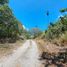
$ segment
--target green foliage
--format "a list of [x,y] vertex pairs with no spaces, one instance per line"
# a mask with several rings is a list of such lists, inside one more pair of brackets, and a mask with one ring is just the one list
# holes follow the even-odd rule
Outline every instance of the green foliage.
[[10,1],[8,0],[0,0],[0,4],[2,5],[8,3]]
[[26,39],[30,39],[30,34],[27,30],[23,29],[21,35]]
[[67,8],[64,8],[59,11],[62,13],[63,13],[67,11]]
[[3,38],[12,38],[16,39],[17,37],[22,36],[25,38],[29,38],[30,36],[29,32],[25,30],[24,30],[22,25],[14,16],[11,9],[9,8],[8,4],[7,4],[9,0],[0,0],[0,39]]
[[4,5],[0,7],[0,23],[6,23],[4,24],[10,23],[12,18],[13,18],[13,15],[11,9],[6,5]]
[[67,41],[67,30],[63,35],[62,33],[61,39],[65,41]]
[[8,0],[0,0],[0,5],[1,3],[0,8],[0,39],[11,38],[16,40],[18,36],[19,34],[20,36],[20,31],[19,26],[20,22],[15,18],[12,12],[12,11],[7,4],[8,2]]
[[67,32],[67,16],[65,15],[64,17],[60,17],[58,21],[54,24],[50,24],[48,29],[45,34],[45,38],[49,40],[56,39],[54,38],[58,38],[64,33],[65,33],[66,30]]

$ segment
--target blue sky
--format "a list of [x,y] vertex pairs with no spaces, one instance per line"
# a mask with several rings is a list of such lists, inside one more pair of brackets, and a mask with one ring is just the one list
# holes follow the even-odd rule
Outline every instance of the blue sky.
[[[47,29],[50,22],[53,22],[57,20],[58,16],[62,15],[59,13],[59,9],[64,8],[66,8],[67,6],[67,0],[10,0],[9,6],[10,6],[13,11],[14,14],[19,21],[23,24],[24,24],[27,29],[30,29],[37,26],[39,28],[42,30],[43,30]],[[46,16],[46,12],[49,11],[49,16]]]

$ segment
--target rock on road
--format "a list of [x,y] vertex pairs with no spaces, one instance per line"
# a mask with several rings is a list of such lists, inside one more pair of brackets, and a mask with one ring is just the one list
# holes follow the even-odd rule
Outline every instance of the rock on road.
[[27,40],[23,45],[24,46],[22,46],[16,50],[15,50],[13,54],[9,56],[2,61],[0,61],[0,67],[40,67],[41,64],[39,60],[38,61],[39,57],[39,52],[37,47],[37,43],[36,45],[35,41],[31,40]]

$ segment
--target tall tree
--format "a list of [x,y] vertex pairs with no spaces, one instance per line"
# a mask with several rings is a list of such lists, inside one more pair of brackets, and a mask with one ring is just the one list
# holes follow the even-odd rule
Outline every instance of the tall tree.
[[42,32],[41,31],[39,28],[35,27],[36,28],[32,28],[30,31],[30,34],[35,38],[41,35]]
[[12,11],[8,5],[8,0],[0,0],[0,5],[1,3],[0,8],[0,38],[6,37],[10,37],[14,38],[17,37],[18,33],[19,35],[18,23],[20,23],[14,16],[12,12]]

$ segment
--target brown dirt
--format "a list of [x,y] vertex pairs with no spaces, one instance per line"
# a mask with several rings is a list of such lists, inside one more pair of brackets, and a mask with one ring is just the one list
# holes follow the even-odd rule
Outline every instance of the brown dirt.
[[[58,53],[60,49],[67,48],[66,46],[64,47],[57,46],[57,45],[47,41],[42,39],[36,39],[37,45],[38,43],[38,48],[39,48],[41,55],[43,51],[44,52],[47,52],[53,54],[51,53],[56,54]],[[57,67],[53,65],[52,65],[49,67]],[[64,63],[64,67],[67,67],[66,63],[65,65]],[[44,67],[44,66],[43,65],[43,67]]]
[[57,45],[47,41],[42,39],[37,39],[36,42],[38,43],[38,47],[40,51],[40,52],[44,52],[53,53],[58,53],[60,49],[67,48],[67,46],[64,47],[58,46]]

